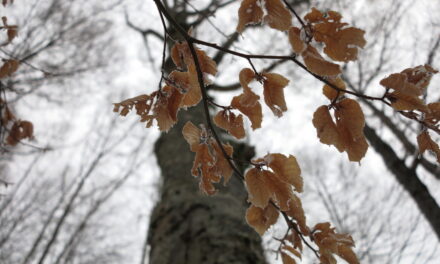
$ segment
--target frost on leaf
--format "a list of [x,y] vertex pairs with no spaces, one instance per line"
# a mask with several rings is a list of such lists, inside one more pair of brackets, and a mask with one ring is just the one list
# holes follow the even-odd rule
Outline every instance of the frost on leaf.
[[237,117],[235,114],[228,110],[223,110],[218,112],[216,116],[213,119],[216,125],[221,128],[226,130],[227,131],[236,138],[240,139],[245,137],[245,133],[243,123],[243,117],[240,113]]
[[355,246],[353,240],[351,236],[347,234],[339,234],[335,232],[335,228],[331,228],[330,223],[320,223],[315,226],[312,231],[312,236],[316,244],[319,248],[320,257],[321,263],[326,264],[332,264],[336,263],[336,259],[334,258],[333,254],[337,255],[343,259],[350,264],[359,264],[357,257],[351,248]]
[[438,144],[433,140],[432,139],[430,135],[427,131],[425,131],[418,135],[417,140],[420,154],[422,154],[427,150],[428,150],[434,154],[435,154],[437,158],[437,162],[440,163],[440,149]]
[[272,111],[276,116],[281,117],[286,110],[287,112],[287,108],[284,96],[284,92],[283,90],[288,84],[290,81],[283,76],[279,74],[273,73],[263,73],[262,76],[264,76],[264,81],[263,85],[264,89],[264,99],[266,104]]
[[[428,111],[428,108],[420,97],[423,95],[431,79],[432,75],[438,72],[429,65],[421,65],[416,67],[403,70],[401,73],[395,73],[381,80],[379,83],[387,89],[386,98],[390,100],[392,107],[399,111],[404,110],[415,110]],[[389,89],[393,92],[388,92]]]
[[156,120],[160,131],[167,132],[177,121],[177,114],[180,108],[183,95],[173,87],[169,86],[165,86],[161,91],[154,92],[149,95],[141,95],[133,98],[127,99],[119,103],[114,103],[114,112],[119,112],[121,116],[126,116],[133,108],[136,110],[136,114],[141,117],[141,122],[146,122],[146,127],[151,127],[153,123],[153,120]]
[[273,205],[269,204],[266,207],[262,208],[252,205],[247,209],[246,214],[246,219],[247,223],[251,226],[262,236],[269,228],[271,226],[276,223],[279,215],[279,212]]
[[[190,122],[187,122],[184,127],[182,133],[185,139],[190,146],[191,151],[196,153],[194,160],[193,166],[191,171],[193,176],[200,178],[199,187],[201,191],[208,195],[213,195],[216,191],[215,187],[212,183],[218,183],[223,177],[225,185],[232,175],[232,170],[220,147],[209,135],[208,131],[203,126],[201,130]],[[228,156],[232,156],[233,148],[228,144],[223,144],[222,146]]]
[[231,106],[235,109],[237,109],[242,113],[248,117],[251,122],[251,126],[253,130],[254,130],[261,127],[262,119],[262,109],[261,105],[258,100],[252,105],[243,104],[242,102],[247,100],[244,100],[245,94],[241,94],[241,95],[233,97],[232,101],[231,102]]
[[237,32],[241,33],[243,32],[246,25],[253,24],[257,24],[261,22],[263,17],[263,11],[261,7],[261,4],[259,0],[243,0],[241,3],[238,13],[239,21],[236,30]]
[[264,18],[264,20],[269,26],[273,28],[281,31],[285,31],[289,29],[291,27],[292,23],[292,16],[288,9],[285,7],[281,0],[265,0],[265,6],[267,13],[267,14]]
[[188,67],[188,71],[184,72],[174,71],[169,74],[167,84],[176,88],[179,92],[183,94],[183,97],[180,105],[182,108],[187,107],[193,106],[198,104],[202,98],[202,96],[199,84],[196,70],[194,65],[190,64]]
[[16,72],[19,66],[19,61],[15,60],[6,60],[0,69],[0,79],[10,76],[15,72]]
[[311,24],[313,37],[317,42],[321,42],[325,44],[324,51],[330,58],[336,61],[345,61],[343,62],[357,60],[358,48],[363,48],[366,43],[364,36],[365,32],[363,30],[353,27],[345,27],[349,24],[341,22],[342,17],[338,12],[330,11],[323,13],[313,7],[311,12],[307,14],[304,18],[307,22]]
[[351,99],[346,98],[335,104],[335,114],[336,124],[333,120],[327,106],[321,106],[315,111],[312,122],[316,129],[318,137],[322,143],[335,146],[340,152],[347,152],[350,161],[360,161],[365,155],[368,148],[368,144],[365,138],[363,131],[365,124],[365,119],[362,111],[358,103]]
[[325,76],[335,76],[341,73],[341,71],[339,65],[335,64],[324,59],[315,48],[310,45],[309,44],[307,48],[306,49],[302,54],[302,55],[304,62],[309,70],[314,73],[318,75]]
[[294,52],[298,54],[300,54],[305,50],[307,46],[305,42],[302,40],[300,35],[301,31],[299,28],[295,27],[291,27],[288,32],[289,40],[290,43]]

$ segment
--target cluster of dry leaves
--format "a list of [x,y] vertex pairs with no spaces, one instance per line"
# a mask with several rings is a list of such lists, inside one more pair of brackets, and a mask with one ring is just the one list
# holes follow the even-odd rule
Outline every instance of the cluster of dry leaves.
[[[30,121],[21,120],[15,117],[11,110],[8,106],[6,99],[0,98],[0,114],[1,130],[7,132],[7,135],[5,139],[5,143],[9,145],[14,146],[18,144],[21,140],[26,139],[33,139],[33,125]],[[20,64],[18,60],[10,59],[8,60],[3,60],[3,64],[0,68],[0,82],[8,78],[14,74],[18,69]],[[9,25],[6,17],[2,17],[3,26],[0,26],[0,30],[6,31],[7,38],[5,42],[0,44],[0,46],[4,46],[10,44],[17,34],[17,25]],[[14,2],[12,1],[3,0],[1,5],[5,6]]]
[[[324,13],[314,8],[304,17],[301,28],[292,26],[292,14],[281,0],[243,0],[238,12],[239,22],[236,30],[241,33],[247,25],[263,23],[274,29],[287,33],[293,52],[301,58],[309,72],[326,80],[322,93],[329,99],[329,104],[320,106],[314,113],[312,122],[322,143],[335,146],[338,151],[347,153],[349,160],[358,162],[365,156],[368,146],[364,135],[365,117],[357,100],[346,97],[346,86],[341,77],[341,68],[336,62],[349,62],[357,59],[358,49],[365,47],[364,31],[341,22],[342,17],[338,12],[330,11]],[[308,227],[299,195],[304,188],[300,168],[294,156],[275,153],[249,162],[253,167],[246,172],[244,178],[248,192],[250,205],[246,214],[247,222],[262,236],[277,220],[281,213],[290,226],[281,243],[279,251],[284,264],[296,263],[296,258],[302,259],[303,237],[307,236],[317,245],[321,264],[336,263],[335,254],[351,264],[359,263],[353,251],[354,242],[350,235],[336,233],[329,223],[318,223],[312,228]],[[171,56],[176,68],[164,79],[167,85],[149,95],[142,95],[115,104],[114,111],[125,117],[133,108],[149,128],[155,119],[159,129],[166,132],[176,123],[179,109],[197,105],[203,98],[202,88],[211,83],[209,77],[217,75],[216,63],[203,51],[196,48],[192,53],[188,42],[178,42],[171,48]],[[245,138],[244,119],[245,115],[254,130],[261,127],[263,117],[260,96],[276,117],[281,117],[287,109],[283,91],[290,81],[280,74],[264,72],[260,73],[245,67],[238,75],[243,92],[233,98],[228,106],[215,105],[221,109],[213,118],[214,123],[237,139]],[[216,192],[214,183],[227,183],[233,172],[233,147],[217,141],[210,128],[203,125],[197,126],[189,122],[183,127],[183,135],[195,155],[191,174],[200,179],[200,190],[210,196]],[[421,98],[431,78],[437,71],[425,64],[384,78],[380,84],[387,88],[383,100],[399,111],[410,111],[411,115],[416,115],[426,124],[438,127],[440,108],[440,103],[425,104]],[[434,151],[440,161],[439,147],[425,130],[418,138],[421,154],[426,150]],[[263,87],[262,95],[258,95],[250,86],[251,82],[260,83]],[[315,44],[320,44],[327,60],[320,52]]]

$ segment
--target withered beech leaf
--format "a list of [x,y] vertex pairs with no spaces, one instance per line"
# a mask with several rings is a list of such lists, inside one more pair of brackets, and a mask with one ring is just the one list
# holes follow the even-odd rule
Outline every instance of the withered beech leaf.
[[279,179],[275,174],[269,171],[264,170],[262,174],[265,174],[266,186],[270,191],[272,200],[277,204],[281,211],[287,211],[289,208],[289,201],[290,201],[293,194],[293,192],[290,184],[287,184]]
[[258,0],[243,0],[238,11],[239,22],[238,23],[236,30],[237,32],[242,33],[244,30],[246,25],[251,24],[257,24],[261,22],[263,17],[263,11],[261,7],[261,2]]
[[264,208],[257,207],[252,205],[247,209],[246,214],[246,220],[248,224],[252,227],[262,236],[269,228],[271,226],[276,223],[279,215],[279,212],[273,205],[269,204]]
[[169,86],[166,86],[159,92],[157,100],[153,109],[154,117],[157,121],[158,126],[160,131],[167,132],[177,121],[177,114],[180,108],[181,103],[183,95],[174,88]]
[[431,123],[432,125],[436,125],[440,120],[440,102],[435,102],[437,103],[431,103],[427,105],[427,109],[428,108],[425,112],[425,122]]
[[302,234],[307,235],[309,234],[309,230],[307,226],[306,221],[305,213],[302,206],[302,203],[299,197],[294,194],[293,194],[289,202],[289,209],[290,210],[286,211],[287,215],[293,218],[297,223]]
[[196,69],[194,65],[190,64],[189,66],[188,64],[188,92],[184,94],[184,96],[181,103],[181,107],[188,107],[196,105],[201,101],[202,97],[202,95],[199,83]]
[[289,154],[289,158],[282,154],[275,153],[273,154],[267,154],[264,158],[264,160],[269,167],[274,171],[275,175],[277,175],[280,180],[294,186],[295,190],[298,192],[303,192],[303,180],[301,176],[301,170],[297,161],[295,157]]
[[297,27],[291,27],[288,32],[289,40],[290,43],[292,48],[295,53],[300,54],[305,50],[307,46],[305,42],[301,39],[301,30]]
[[281,256],[283,264],[296,264],[296,262],[292,257],[287,254],[283,252],[281,252]]
[[264,87],[263,94],[264,92],[264,99],[266,104],[272,111],[277,117],[281,117],[286,110],[287,112],[287,108],[284,96],[284,92],[283,89],[289,84],[289,80],[283,76],[279,74],[273,73],[263,73],[264,79],[263,87]]
[[431,151],[432,153],[436,155],[437,159],[437,162],[440,163],[440,149],[438,144],[433,140],[432,139],[430,135],[427,131],[425,131],[418,135],[417,140],[419,148],[419,152],[422,154],[427,150]]
[[213,119],[215,124],[219,127],[226,130],[227,131],[236,138],[240,139],[245,137],[245,132],[243,124],[243,116],[240,114],[237,116],[232,112],[228,110],[221,110],[223,111],[219,111]]
[[182,132],[183,135],[185,139],[190,146],[192,152],[195,152],[196,150],[196,146],[200,143],[201,137],[201,129],[200,129],[191,122],[189,120],[184,126]]
[[193,176],[200,177],[199,187],[201,191],[208,195],[213,195],[216,190],[212,183],[221,181],[217,175],[213,175],[210,171],[214,165],[215,161],[213,156],[211,154],[208,144],[204,143],[200,143],[195,147],[196,153],[194,160],[192,169],[191,171]]
[[365,155],[368,148],[368,144],[366,140],[363,132],[365,124],[365,120],[364,115],[360,106],[358,102],[352,99],[347,98],[342,100],[337,104],[337,108],[335,112],[337,128],[341,139],[343,141],[350,161],[355,161],[359,162]]
[[316,225],[313,229],[312,235],[315,242],[319,248],[319,253],[321,254],[321,258],[320,258],[323,263],[336,263],[333,254],[338,255],[349,263],[352,264],[359,264],[359,261],[354,253],[351,248],[354,247],[354,242],[351,236],[347,234],[339,234],[335,232],[335,228],[331,228],[330,223],[320,223]]
[[2,79],[8,76],[10,76],[15,72],[16,72],[20,64],[18,60],[6,60],[0,69],[0,79]]
[[282,250],[287,251],[285,252],[289,252],[295,256],[301,259],[302,257],[300,252],[293,247],[286,245],[285,244],[282,248]]
[[[195,65],[193,57],[187,42],[178,42],[172,47],[171,52],[171,57],[173,61],[176,66],[182,69],[186,66],[187,68],[191,65]],[[200,66],[200,70],[204,73],[215,75],[217,72],[217,66],[214,60],[211,59],[204,51],[194,47],[198,60]]]
[[31,122],[23,120],[23,121],[19,120],[14,122],[9,132],[9,134],[7,138],[6,139],[6,143],[12,146],[14,146],[18,144],[21,140],[26,139],[26,138],[30,140],[33,139],[33,125]]
[[245,100],[241,100],[246,96],[242,93],[241,95],[233,97],[232,101],[231,102],[231,107],[237,109],[242,113],[248,117],[251,122],[251,126],[253,130],[254,130],[261,127],[262,119],[263,118],[262,113],[262,109],[261,104],[257,100],[255,104],[249,106],[241,102]]
[[341,71],[339,65],[333,63],[325,60],[319,53],[315,48],[310,45],[309,44],[307,48],[306,49],[302,54],[303,59],[305,64],[310,71],[318,75],[325,76],[335,76],[341,73]]
[[239,78],[240,83],[243,88],[243,95],[240,99],[240,104],[244,106],[251,106],[255,105],[258,101],[260,97],[252,91],[250,87],[249,88],[249,83],[255,79],[256,77],[254,71],[248,68],[245,68],[240,71]]
[[285,31],[289,29],[292,25],[292,16],[290,12],[284,5],[281,0],[265,0],[265,6],[267,13],[267,15],[263,18],[266,23],[268,23],[269,26],[273,28],[281,31]]
[[[226,159],[222,151],[217,143],[218,142],[215,142],[210,145],[212,145],[215,152],[215,163],[210,172],[220,178],[223,177],[223,184],[225,185],[229,182],[231,175],[232,177],[233,170]],[[233,147],[229,144],[222,144],[224,149],[226,153],[229,157],[232,157],[233,153]]]
[[[331,101],[341,96],[345,93],[337,90],[326,84],[323,87],[323,94]],[[339,77],[336,78],[332,80],[329,80],[330,83],[339,88],[343,90],[347,89],[346,88],[345,82]]]
[[267,175],[267,171],[263,171],[256,168],[251,168],[253,169],[248,170],[245,176],[245,181],[249,196],[248,200],[256,207],[264,208],[268,205],[272,192],[268,187],[267,182],[268,182]]
[[354,27],[345,27],[349,24],[341,22],[342,17],[338,12],[330,11],[323,13],[315,8],[311,8],[313,10],[304,17],[306,21],[312,25],[312,30],[313,38],[318,42],[322,42],[325,44],[324,51],[331,59],[338,61],[343,61],[345,62],[355,60],[357,60],[358,48],[362,48],[365,46],[366,42],[364,38],[365,31]]
[[425,104],[422,99],[416,96],[410,95],[396,91],[395,92],[389,93],[386,96],[390,101],[393,108],[399,111],[408,110],[419,110],[426,111],[429,109],[428,108]]
[[333,145],[341,152],[345,150],[345,146],[343,144],[338,132],[336,125],[331,116],[328,107],[325,105],[321,105],[315,112],[312,120],[313,124],[317,131],[317,135],[320,140],[320,142],[329,145]]

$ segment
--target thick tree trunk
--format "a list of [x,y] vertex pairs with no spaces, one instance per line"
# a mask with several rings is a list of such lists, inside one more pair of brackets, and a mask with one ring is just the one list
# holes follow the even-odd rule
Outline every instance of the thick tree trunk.
[[364,131],[367,138],[372,146],[381,157],[388,169],[392,172],[396,179],[408,193],[414,201],[420,210],[420,211],[431,226],[437,237],[440,241],[440,208],[437,202],[430,193],[427,187],[419,178],[415,169],[407,167],[404,161],[399,158],[390,145],[383,141],[372,128],[366,125]]
[[[150,248],[150,264],[174,264],[187,263],[192,264],[229,263],[265,263],[260,237],[245,223],[246,195],[243,184],[234,176],[226,188],[221,188],[216,195],[209,197],[200,193],[198,189],[198,181],[190,173],[194,156],[181,133],[183,125],[190,119],[195,125],[203,122],[203,109],[199,106],[186,111],[180,111],[179,122],[168,134],[162,134],[155,146],[155,152],[162,172],[163,182],[161,189],[161,200],[156,206],[152,214],[148,241]],[[249,156],[249,151],[238,153],[235,146],[235,155]]]

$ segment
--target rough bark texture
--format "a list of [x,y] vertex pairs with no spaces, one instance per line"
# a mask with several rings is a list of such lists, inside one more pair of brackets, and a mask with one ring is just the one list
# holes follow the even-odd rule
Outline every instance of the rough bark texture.
[[440,241],[440,207],[423,182],[419,178],[415,168],[410,168],[406,166],[405,161],[400,159],[389,144],[388,144],[381,139],[372,128],[366,125],[364,130],[365,134],[371,145],[382,158],[388,169],[392,172],[396,179],[405,189],[416,203],[421,212],[429,223],[439,239]]
[[[174,264],[187,263],[191,264],[230,263],[265,263],[260,237],[245,223],[246,195],[243,184],[236,177],[232,178],[227,187],[222,189],[214,196],[208,197],[200,193],[198,189],[198,180],[190,175],[194,155],[190,150],[181,133],[183,125],[190,119],[195,124],[203,123],[203,114],[201,106],[187,111],[180,111],[179,122],[169,133],[162,135],[155,145],[155,150],[162,173],[163,179],[163,184],[161,188],[161,199],[152,213],[149,236],[150,254],[150,264]],[[244,159],[249,158],[250,151],[244,147],[242,152],[236,145],[236,154],[247,155]]]

